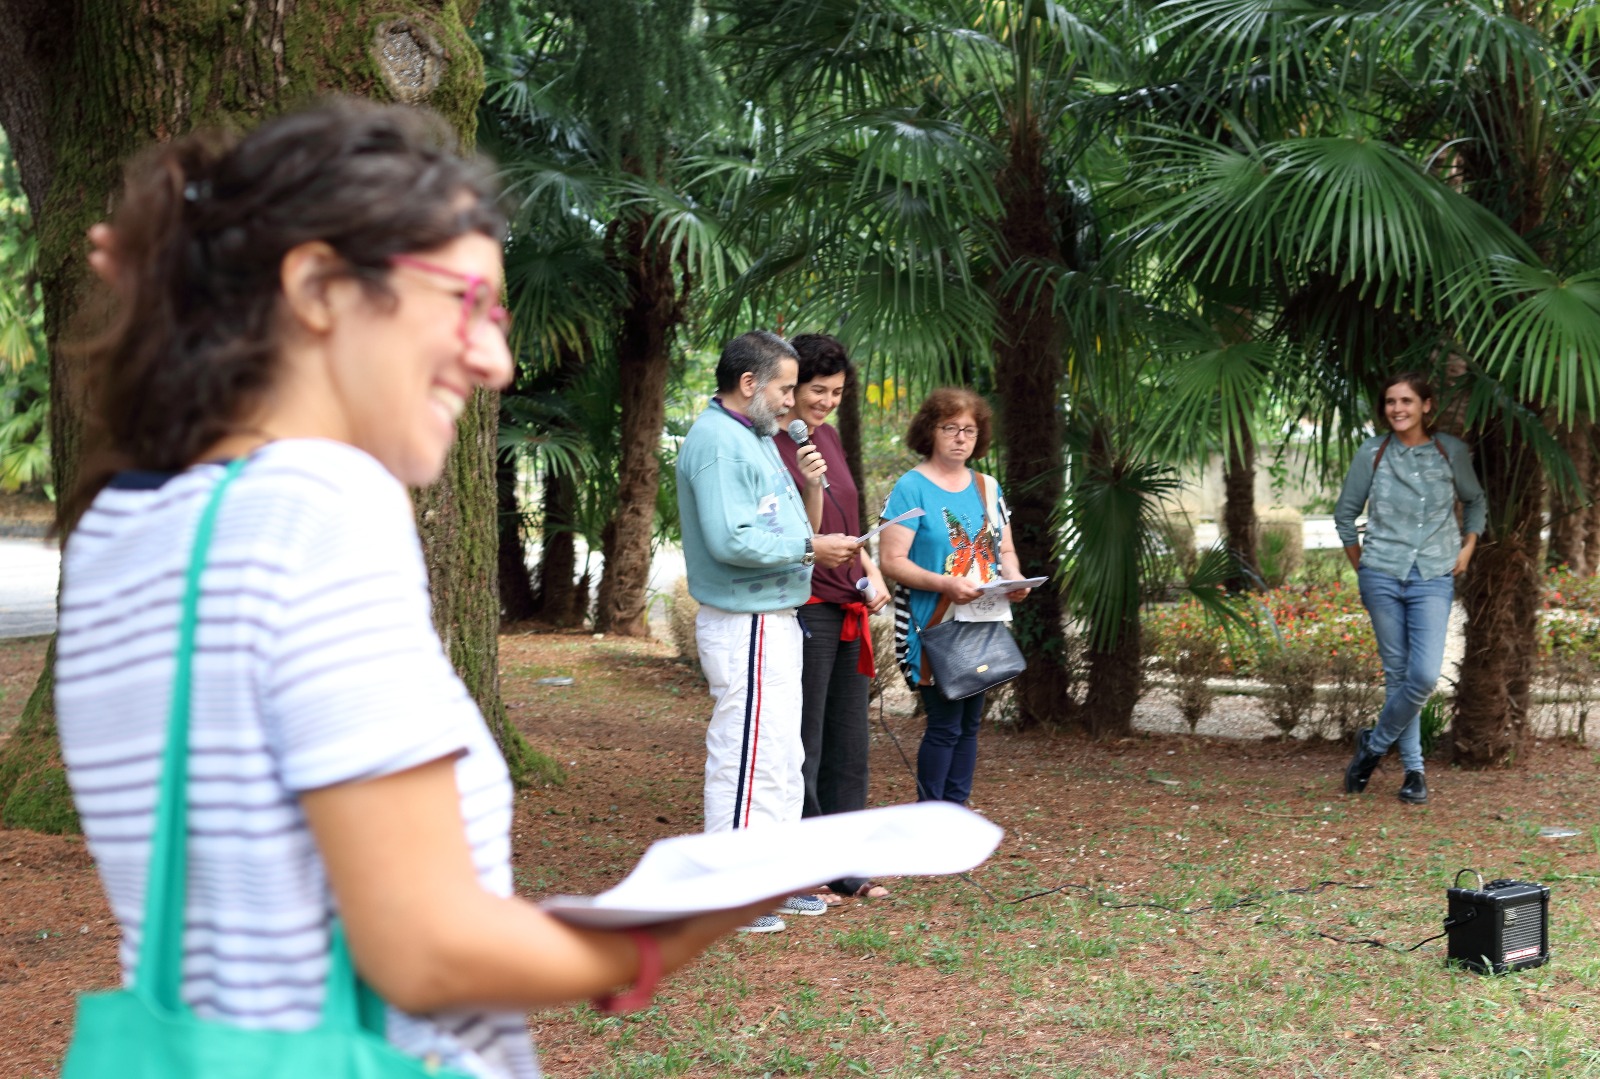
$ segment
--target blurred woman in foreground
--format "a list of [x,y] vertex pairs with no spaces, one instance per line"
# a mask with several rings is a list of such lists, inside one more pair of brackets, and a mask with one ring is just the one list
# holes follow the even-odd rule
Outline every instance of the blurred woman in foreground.
[[401,108],[342,101],[270,121],[234,145],[198,135],[156,149],[132,167],[113,228],[96,227],[94,264],[120,295],[118,319],[89,356],[94,415],[107,453],[71,497],[79,521],[65,548],[55,686],[63,753],[87,840],[123,932],[121,963],[129,981],[142,934],[155,800],[176,665],[180,600],[201,509],[229,475],[205,564],[194,651],[181,998],[200,1019],[249,1028],[304,1031],[320,1021],[334,911],[343,922],[359,975],[389,1002],[387,1037],[401,1051],[474,1076],[527,1079],[539,1074],[522,1010],[603,994],[653,969],[672,969],[771,903],[632,932],[573,929],[511,895],[511,787],[503,760],[473,701],[449,664],[432,624],[427,580],[407,489],[437,480],[473,390],[504,385],[512,372],[500,305],[502,220],[485,167],[452,154],[453,135],[437,118]]

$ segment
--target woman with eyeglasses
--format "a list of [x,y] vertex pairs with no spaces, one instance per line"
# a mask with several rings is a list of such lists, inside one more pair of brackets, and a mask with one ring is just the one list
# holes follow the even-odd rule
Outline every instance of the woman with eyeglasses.
[[994,477],[972,470],[969,460],[984,455],[990,444],[992,412],[980,395],[962,388],[940,388],[929,395],[911,421],[904,443],[923,459],[897,481],[881,515],[887,520],[919,507],[925,514],[886,528],[880,537],[880,565],[884,576],[902,586],[896,593],[896,655],[908,684],[921,695],[927,722],[917,761],[919,799],[968,803],[977,759],[977,736],[986,694],[950,701],[939,691],[921,654],[920,633],[925,627],[951,619],[1009,620],[1009,603],[1027,598],[1029,588],[1002,594],[980,592],[978,586],[994,580],[1022,579],[1003,496]]
[[501,306],[503,220],[486,165],[454,156],[454,134],[435,116],[397,107],[338,101],[271,121],[236,143],[201,135],[158,147],[131,167],[114,225],[92,229],[92,264],[118,295],[116,320],[87,355],[101,446],[69,503],[76,525],[64,549],[55,699],[62,749],[84,833],[121,928],[124,981],[133,979],[143,926],[156,801],[178,662],[181,603],[203,508],[222,491],[200,579],[189,702],[186,868],[178,994],[199,1020],[263,1030],[306,1031],[321,1021],[336,911],[360,976],[388,1002],[384,1025],[391,1045],[457,1075],[531,1079],[539,1074],[523,1010],[596,996],[638,979],[640,990],[773,902],[635,931],[577,930],[512,895],[512,787],[496,744],[433,630],[428,584],[407,488],[437,481],[472,392],[505,385],[512,372]]

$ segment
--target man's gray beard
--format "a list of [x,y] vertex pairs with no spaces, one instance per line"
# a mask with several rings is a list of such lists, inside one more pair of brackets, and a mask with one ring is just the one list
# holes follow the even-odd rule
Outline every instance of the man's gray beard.
[[756,395],[747,407],[746,418],[751,421],[752,428],[757,435],[763,437],[775,437],[779,430],[778,418],[782,413],[770,410],[764,399],[765,384],[757,387]]

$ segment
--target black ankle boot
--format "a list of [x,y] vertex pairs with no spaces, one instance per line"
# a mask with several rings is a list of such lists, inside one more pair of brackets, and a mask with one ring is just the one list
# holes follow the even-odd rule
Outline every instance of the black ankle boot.
[[1428,796],[1424,771],[1405,771],[1404,781],[1398,793],[1399,799],[1410,804],[1422,804],[1427,802]]
[[1376,767],[1382,758],[1382,754],[1373,753],[1368,750],[1368,736],[1372,733],[1370,728],[1358,732],[1356,751],[1345,771],[1344,786],[1345,793],[1360,793],[1364,792]]

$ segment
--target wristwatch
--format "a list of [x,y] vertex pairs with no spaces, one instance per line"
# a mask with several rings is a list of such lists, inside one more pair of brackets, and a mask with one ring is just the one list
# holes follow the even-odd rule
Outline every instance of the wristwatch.
[[809,567],[814,565],[816,556],[811,538],[806,538],[804,542],[805,546],[804,552],[801,561],[801,565]]

